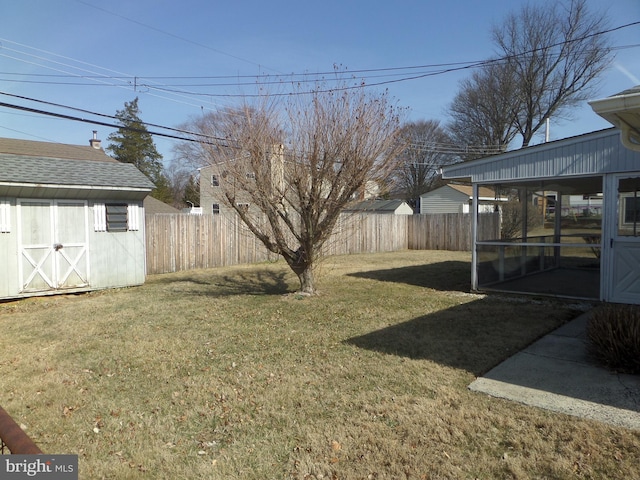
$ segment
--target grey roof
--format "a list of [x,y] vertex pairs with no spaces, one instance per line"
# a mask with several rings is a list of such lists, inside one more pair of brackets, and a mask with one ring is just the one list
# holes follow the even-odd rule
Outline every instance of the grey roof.
[[143,189],[150,190],[154,188],[153,183],[132,164],[106,161],[102,162],[87,160],[76,160],[5,154],[0,154],[0,183],[4,184],[9,183],[36,184],[44,186],[51,185],[57,185],[85,187],[112,187],[120,189]]
[[0,153],[19,155],[25,155],[35,157],[44,157],[83,160],[101,161],[118,162],[115,159],[109,156],[100,148],[95,148],[90,146],[86,146],[26,140],[5,138],[0,138]]
[[405,201],[397,199],[395,200],[367,200],[360,202],[345,209],[345,211],[356,211],[379,212],[386,212],[393,213],[397,208],[401,206]]
[[132,164],[119,162],[105,154],[103,150],[89,147],[2,138],[0,142],[0,196],[67,198],[144,198],[154,187],[153,183]]
[[165,213],[168,214],[182,213],[178,209],[159,200],[150,196],[145,197],[143,204],[145,210],[145,214],[149,215]]
[[600,176],[606,173],[638,171],[640,163],[640,153],[626,149],[621,143],[619,130],[611,128],[603,130],[507,152],[499,155],[443,167],[442,174],[445,179],[459,178],[470,179],[475,183],[489,183],[512,182],[527,180],[537,182],[555,180],[562,178],[594,176]]

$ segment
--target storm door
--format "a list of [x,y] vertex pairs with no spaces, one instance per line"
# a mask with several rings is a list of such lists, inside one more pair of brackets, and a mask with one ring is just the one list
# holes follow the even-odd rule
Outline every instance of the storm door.
[[615,302],[640,304],[640,176],[631,177],[621,176],[617,178],[617,197],[615,223],[615,227],[610,241],[611,253],[610,301]]
[[87,206],[85,201],[18,200],[19,269],[21,293],[77,288],[88,286],[88,239]]

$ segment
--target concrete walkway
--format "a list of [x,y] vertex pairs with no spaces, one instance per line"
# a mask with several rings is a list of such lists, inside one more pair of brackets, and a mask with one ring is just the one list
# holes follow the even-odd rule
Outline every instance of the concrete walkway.
[[471,390],[537,407],[640,431],[640,375],[614,374],[594,364],[586,350],[586,326],[588,317],[586,313],[556,330],[500,364],[468,386]]

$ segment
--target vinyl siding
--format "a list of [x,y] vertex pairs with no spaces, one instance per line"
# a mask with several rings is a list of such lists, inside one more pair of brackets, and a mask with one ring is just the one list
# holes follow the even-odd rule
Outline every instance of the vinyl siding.
[[640,153],[626,149],[621,143],[617,128],[601,131],[513,151],[497,156],[450,166],[443,169],[443,178],[469,178],[475,183],[489,183],[544,178],[574,177],[633,171],[637,171],[640,160]]
[[470,200],[467,195],[448,186],[445,186],[424,194],[420,198],[420,212],[423,214],[440,214],[463,213],[464,205],[468,205]]

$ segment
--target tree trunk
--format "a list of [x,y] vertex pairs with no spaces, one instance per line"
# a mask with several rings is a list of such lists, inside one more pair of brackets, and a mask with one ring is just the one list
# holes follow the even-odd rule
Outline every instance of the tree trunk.
[[313,265],[313,261],[310,259],[306,249],[302,246],[300,246],[297,251],[293,252],[290,256],[285,256],[285,259],[292,270],[298,277],[300,284],[300,293],[308,295],[312,295],[316,294],[315,282]]
[[298,276],[300,283],[300,293],[308,295],[312,295],[316,294],[315,280],[312,267],[310,265],[303,270],[299,270],[296,272]]

